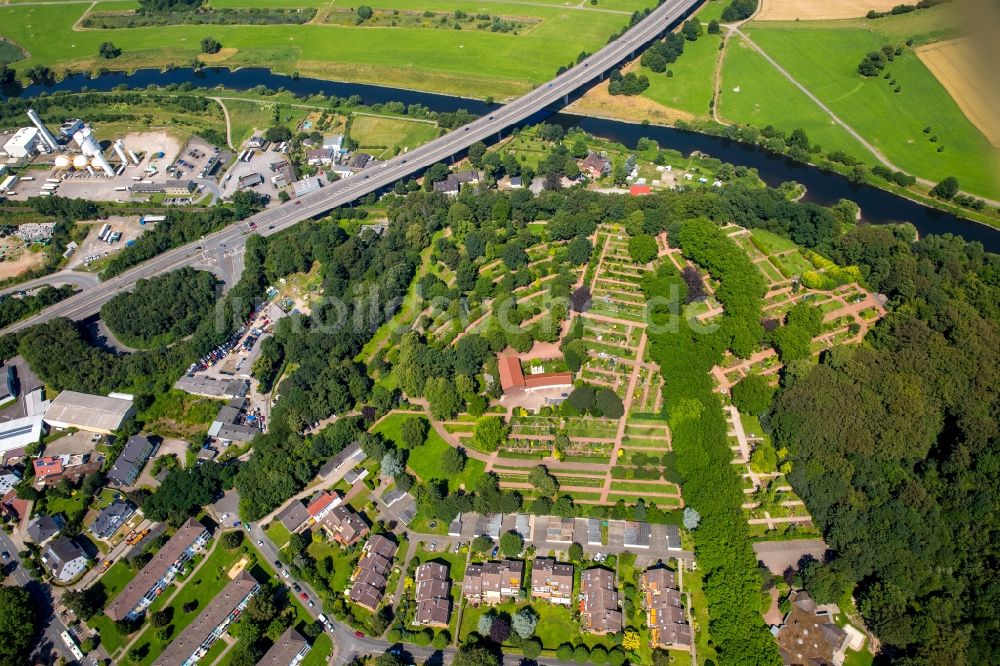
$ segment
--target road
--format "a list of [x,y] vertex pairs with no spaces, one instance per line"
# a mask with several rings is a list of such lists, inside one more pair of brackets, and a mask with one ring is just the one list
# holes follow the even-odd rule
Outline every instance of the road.
[[72,285],[81,289],[88,289],[96,286],[101,282],[97,274],[66,269],[46,276],[25,282],[0,290],[0,296],[22,291],[30,292],[44,286],[55,286]]
[[21,330],[57,317],[83,319],[99,311],[101,306],[117,294],[127,290],[137,281],[203,261],[205,255],[215,257],[243,246],[254,224],[257,232],[265,236],[277,233],[307,219],[312,219],[390,185],[435,163],[445,161],[477,142],[491,140],[504,130],[557,103],[566,103],[571,93],[597,80],[624,61],[635,57],[643,47],[689,15],[704,0],[667,0],[616,40],[557,77],[495,111],[431,142],[277,207],[259,213],[241,223],[207,236],[200,241],[171,250],[95,287],[90,288],[43,311],[8,327],[3,333]]

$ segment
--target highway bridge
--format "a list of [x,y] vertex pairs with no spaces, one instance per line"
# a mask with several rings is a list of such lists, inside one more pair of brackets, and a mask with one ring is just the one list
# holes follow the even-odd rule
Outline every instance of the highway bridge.
[[302,221],[318,217],[334,209],[389,186],[435,163],[445,161],[465,151],[472,143],[493,141],[504,130],[553,105],[567,103],[571,94],[594,83],[620,64],[635,57],[647,45],[689,16],[703,0],[666,0],[643,19],[617,39],[557,77],[489,114],[415,149],[279,206],[261,212],[242,222],[205,237],[201,241],[173,249],[100,284],[87,289],[7,328],[2,332],[13,332],[60,316],[80,320],[97,313],[103,304],[119,293],[130,289],[135,282],[187,266],[202,264],[213,257],[231,256],[242,248],[253,224],[256,232],[265,236],[277,233]]

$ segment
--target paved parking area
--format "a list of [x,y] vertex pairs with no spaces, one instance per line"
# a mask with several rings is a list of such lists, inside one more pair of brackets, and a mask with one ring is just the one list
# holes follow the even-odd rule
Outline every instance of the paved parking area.
[[811,555],[821,562],[827,549],[826,543],[818,539],[800,539],[796,540],[773,542],[758,542],[753,544],[753,548],[758,559],[775,575],[781,575],[789,567],[796,568],[800,559],[806,555]]
[[271,170],[269,165],[273,162],[283,161],[287,158],[283,155],[269,150],[263,151],[257,150],[249,162],[236,161],[221,180],[221,185],[223,197],[229,198],[236,192],[240,190],[239,183],[240,178],[256,173],[263,177],[264,182],[248,189],[270,197],[269,206],[275,206],[280,204],[278,198],[278,189],[272,184],[271,179],[274,174]]

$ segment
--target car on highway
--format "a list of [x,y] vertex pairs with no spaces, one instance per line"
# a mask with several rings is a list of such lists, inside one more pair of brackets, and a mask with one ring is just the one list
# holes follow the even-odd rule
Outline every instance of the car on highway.
[[296,200],[295,205],[301,205],[301,200]]

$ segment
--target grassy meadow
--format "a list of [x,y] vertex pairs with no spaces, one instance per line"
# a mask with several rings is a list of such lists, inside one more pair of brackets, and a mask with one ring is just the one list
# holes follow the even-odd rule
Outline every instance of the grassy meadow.
[[[199,53],[200,38],[210,35],[221,42],[228,56],[212,62],[233,67],[268,65],[277,71],[321,77],[500,99],[520,94],[551,78],[559,67],[574,62],[581,50],[594,51],[604,45],[611,34],[626,25],[632,12],[655,4],[647,0],[600,0],[596,6],[588,4],[570,6],[544,1],[524,4],[467,0],[386,0],[373,6],[379,10],[455,12],[536,19],[540,22],[518,34],[500,32],[411,28],[338,26],[322,23],[323,10],[314,22],[304,25],[237,26],[230,25],[166,26],[109,30],[79,30],[74,25],[88,10],[89,4],[3,5],[0,9],[0,34],[18,43],[32,55],[17,66],[20,71],[40,62],[57,70],[132,69],[142,67],[189,64]],[[215,0],[215,6],[254,7],[326,7],[329,3],[309,0]],[[124,52],[111,62],[97,56],[100,43],[111,40]],[[138,5],[130,0],[100,3],[99,10],[128,10]]]

